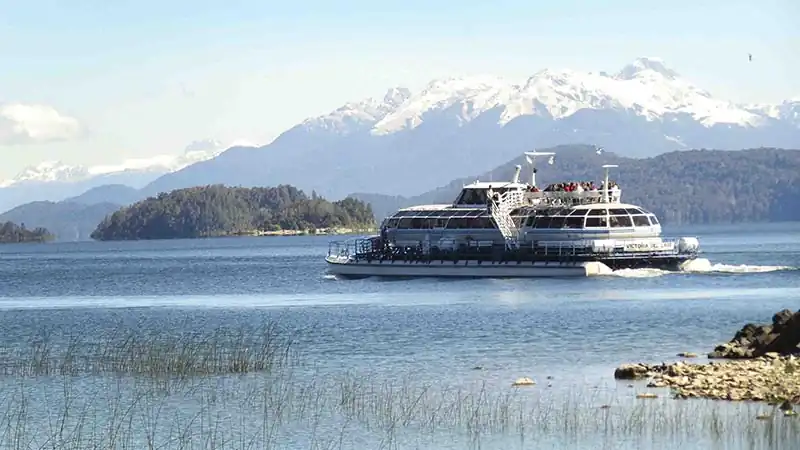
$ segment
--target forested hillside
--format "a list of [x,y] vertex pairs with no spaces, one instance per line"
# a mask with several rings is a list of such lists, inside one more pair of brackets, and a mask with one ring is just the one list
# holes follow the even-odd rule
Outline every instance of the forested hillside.
[[41,227],[30,230],[26,228],[24,224],[18,225],[12,222],[8,221],[0,225],[0,243],[15,243],[38,242],[45,242],[53,239],[53,237],[47,229]]
[[93,239],[106,240],[190,238],[249,234],[260,231],[291,230],[309,230],[333,228],[361,228],[374,226],[373,213],[369,205],[352,198],[331,202],[312,194],[311,198],[295,187],[288,185],[266,188],[244,188],[210,185],[177,190],[151,197],[119,210],[104,219],[92,234]]

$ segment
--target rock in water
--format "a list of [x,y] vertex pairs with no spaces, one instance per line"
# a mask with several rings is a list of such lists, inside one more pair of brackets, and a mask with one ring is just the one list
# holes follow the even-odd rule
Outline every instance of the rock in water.
[[776,353],[780,355],[787,355],[800,353],[800,311],[794,312],[786,309],[774,314],[771,325],[746,324],[734,337],[730,342],[717,346],[707,357],[712,358],[747,359],[763,356],[768,353]]
[[614,375],[615,379],[633,380],[646,378],[651,375],[652,369],[649,365],[643,364],[623,364],[615,370]]
[[660,388],[670,388],[676,398],[702,398],[733,401],[740,401],[744,400],[773,402],[781,405],[781,409],[787,411],[792,409],[792,404],[800,404],[800,359],[794,356],[781,356],[769,355],[753,359],[730,361],[714,364],[690,364],[683,362],[656,365],[628,364],[618,367],[614,377],[630,379],[652,378],[647,387]]
[[521,386],[536,385],[535,381],[528,377],[522,377],[515,380],[512,384],[512,386],[516,387],[517,386]]

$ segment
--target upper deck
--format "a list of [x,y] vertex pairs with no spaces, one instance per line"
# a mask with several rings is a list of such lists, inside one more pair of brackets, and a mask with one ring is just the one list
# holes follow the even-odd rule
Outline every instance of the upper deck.
[[526,183],[501,183],[477,182],[463,187],[452,206],[469,208],[484,207],[488,204],[490,192],[502,196],[509,192],[520,192],[521,203],[516,207],[535,206],[571,206],[604,203],[620,203],[622,191],[614,181],[609,182],[608,199],[604,198],[604,183],[596,184],[590,181],[568,181],[548,185],[543,190]]

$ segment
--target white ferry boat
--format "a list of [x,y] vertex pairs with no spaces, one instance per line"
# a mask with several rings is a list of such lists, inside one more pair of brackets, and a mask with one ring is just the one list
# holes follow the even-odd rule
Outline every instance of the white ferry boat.
[[380,235],[331,242],[326,260],[330,274],[351,278],[375,276],[386,277],[557,277],[602,275],[623,268],[655,268],[680,271],[684,265],[698,256],[699,242],[695,237],[663,238],[659,221],[655,214],[639,206],[621,202],[621,188],[609,179],[609,170],[617,165],[604,165],[604,180],[598,187],[592,182],[575,181],[551,184],[542,190],[536,185],[536,157],[547,156],[552,165],[554,152],[525,152],[526,158],[532,169],[531,183],[520,182],[521,166],[517,166],[512,180],[507,182],[476,182],[465,186],[452,204],[415,206],[401,209],[381,222]]

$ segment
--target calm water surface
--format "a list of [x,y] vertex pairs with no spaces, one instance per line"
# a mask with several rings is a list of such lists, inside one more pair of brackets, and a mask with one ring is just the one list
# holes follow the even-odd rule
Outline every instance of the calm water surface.
[[[800,309],[800,222],[753,227],[741,226],[672,229],[673,234],[699,236],[704,254],[690,273],[669,273],[652,270],[620,271],[610,276],[582,279],[464,280],[338,280],[326,274],[324,259],[329,237],[249,238],[110,243],[75,243],[0,246],[0,340],[6,348],[25,345],[45,331],[56,339],[69,335],[100,336],[123,328],[169,335],[222,327],[245,329],[274,318],[297,338],[297,346],[318,376],[363,375],[382,382],[412,379],[414,384],[469,388],[479,385],[496,392],[507,392],[512,380],[525,375],[538,381],[531,394],[565,398],[584,392],[601,402],[627,402],[639,409],[632,393],[645,388],[613,381],[613,368],[626,361],[667,361],[680,351],[708,352],[716,344],[729,339],[745,322],[768,321],[780,308]],[[334,421],[319,427],[313,436],[340,435],[333,448],[465,448],[477,444],[444,424],[435,436],[424,439],[410,431],[389,444],[362,423],[344,426]],[[657,436],[642,443],[622,434],[569,442],[563,433],[544,436],[536,444],[507,432],[483,436],[478,445],[487,448],[660,448],[678,445],[708,449],[714,441],[668,442]],[[270,445],[282,448],[310,448],[309,425],[286,423]],[[25,390],[38,399],[52,380],[27,379]],[[109,381],[81,380],[81,393],[108,391]],[[713,414],[745,414],[717,402]],[[667,399],[650,408],[684,408]],[[737,448],[751,448],[760,444],[740,442]],[[192,448],[211,448],[215,445],[194,443]],[[6,376],[5,388],[17,382]],[[230,411],[241,411],[243,406],[227,406]],[[224,383],[250,383],[252,378]]]

